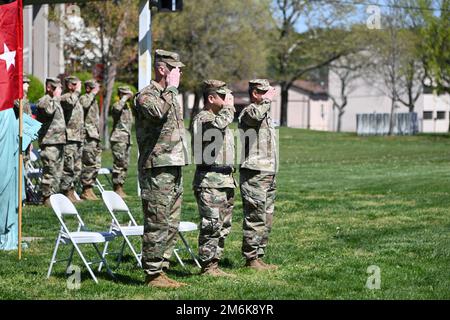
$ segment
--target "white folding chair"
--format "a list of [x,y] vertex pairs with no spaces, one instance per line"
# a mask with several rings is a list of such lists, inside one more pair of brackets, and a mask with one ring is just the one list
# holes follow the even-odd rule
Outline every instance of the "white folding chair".
[[[183,242],[186,249],[189,253],[198,267],[201,268],[201,266],[196,257],[185,238],[183,235],[184,232],[194,231],[197,230],[197,226],[194,222],[181,221],[179,225],[178,232],[178,233],[180,237]],[[174,253],[177,259],[182,266],[185,267],[184,263],[183,262],[178,253],[179,249],[174,249]]]
[[[55,248],[51,260],[47,276],[49,279],[54,264],[57,262],[68,261],[67,268],[69,267],[72,261],[74,250],[76,250],[94,281],[98,283],[97,279],[90,267],[91,264],[100,262],[105,264],[108,273],[114,278],[114,276],[105,259],[102,255],[96,244],[108,242],[114,239],[114,234],[107,232],[91,232],[87,230],[83,221],[71,201],[65,196],[61,194],[55,194],[50,196],[50,202],[53,210],[58,218],[60,225],[60,230],[56,240]],[[92,244],[100,258],[100,260],[94,261],[87,261],[80,249],[79,244]],[[72,248],[68,259],[56,260],[57,252],[60,244],[72,244]],[[78,222],[77,232],[70,232],[64,221],[64,216],[74,216]]]
[[[116,236],[122,236],[123,240],[118,259],[118,265],[120,264],[123,254],[125,244],[127,244],[134,256],[139,266],[142,267],[141,258],[141,253],[137,253],[136,249],[133,246],[128,238],[130,236],[142,236],[144,230],[143,226],[139,226],[136,222],[124,200],[114,191],[102,191],[102,198],[112,218],[112,220],[109,232],[113,233]],[[114,213],[123,212],[127,213],[129,219],[126,225],[121,225],[119,220]],[[108,254],[107,250],[108,246],[108,242],[106,242],[104,248],[102,255],[104,257]],[[99,264],[99,272],[101,269],[103,264]]]
[[[109,176],[111,175],[112,171],[110,168],[100,168],[98,172],[98,176],[103,175],[105,176],[111,188],[112,186],[113,188],[112,182]],[[101,182],[98,177],[96,179],[95,186],[99,189],[100,193],[103,193],[105,190],[105,185],[101,183]]]
[[[140,266],[142,267],[141,261],[142,253],[136,255],[136,251],[126,236],[135,235],[143,236],[143,226],[138,226],[128,207],[122,198],[114,191],[103,191],[102,197],[112,217],[112,223],[110,231],[115,234],[124,236],[124,241],[122,245],[121,253],[119,255],[119,263],[122,256],[125,243],[128,244]],[[182,233],[197,230],[197,224],[190,222],[183,221],[180,222],[178,232],[183,242],[185,247],[199,268],[201,267],[196,257]],[[126,211],[130,219],[126,227],[120,225],[118,220],[113,213],[116,211]],[[174,253],[177,259],[184,268],[185,266],[178,253],[179,249],[174,249]],[[103,254],[107,254],[107,244],[106,242]]]
[[42,175],[42,169],[39,163],[39,155],[37,150],[33,149],[30,153],[30,160],[26,162],[25,169],[25,175],[24,173],[26,192],[26,199],[27,203],[37,204],[41,203],[42,199],[42,193],[40,189],[41,185]]

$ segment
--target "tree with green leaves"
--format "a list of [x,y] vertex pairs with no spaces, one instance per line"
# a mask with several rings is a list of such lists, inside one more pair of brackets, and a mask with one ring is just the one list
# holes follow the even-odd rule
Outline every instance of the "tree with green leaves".
[[66,14],[59,17],[53,16],[53,20],[58,19],[65,29],[66,36],[64,51],[66,61],[71,62],[69,72],[91,71],[97,63],[104,67],[100,71],[100,76],[103,80],[101,93],[103,101],[101,108],[101,132],[105,148],[109,148],[108,116],[113,94],[114,84],[120,70],[127,68],[131,64],[136,63],[137,50],[138,18],[138,0],[119,0],[115,1],[91,1],[84,3],[79,3],[75,6],[69,6]]
[[191,119],[198,111],[201,98],[201,82],[206,79],[218,79],[228,82],[262,76],[266,74],[268,47],[266,40],[274,25],[270,10],[270,0],[185,0],[182,12],[167,14],[154,14],[152,29],[154,47],[179,52],[182,61],[187,65],[183,69],[182,86],[180,90],[193,92],[195,97]]
[[419,43],[419,47],[426,74],[430,85],[437,90],[438,93],[450,93],[450,0],[416,0],[417,5],[422,9],[411,12],[413,18],[423,23],[419,27],[421,39]]
[[[273,5],[273,13],[277,22],[277,28],[273,34],[272,51],[270,62],[270,69],[274,78],[279,81],[281,88],[281,108],[280,125],[287,126],[288,97],[289,91],[294,82],[312,71],[319,69],[355,49],[351,48],[355,43],[352,39],[352,33],[345,30],[346,20],[355,9],[354,5],[347,2],[332,1],[283,0],[274,0]],[[297,27],[300,23],[304,24],[307,30],[302,33],[297,32]]]

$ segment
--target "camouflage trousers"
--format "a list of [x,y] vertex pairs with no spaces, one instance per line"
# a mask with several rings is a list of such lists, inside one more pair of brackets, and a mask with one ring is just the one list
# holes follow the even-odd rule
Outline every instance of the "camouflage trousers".
[[123,185],[125,181],[129,164],[130,158],[130,144],[122,142],[111,142],[112,153],[113,159],[113,164],[112,179],[114,185]]
[[40,154],[43,167],[41,186],[42,193],[43,197],[48,197],[51,195],[59,192],[60,184],[61,179],[63,174],[64,154],[64,144],[58,145],[41,145],[41,150]]
[[252,170],[240,169],[240,184],[244,215],[243,226],[243,235],[242,252],[244,257],[249,260],[259,258],[264,256],[272,227],[274,210],[274,205],[276,193],[276,184],[275,175],[262,173]]
[[82,168],[80,180],[84,188],[85,187],[92,187],[95,183],[98,173],[101,167],[101,154],[102,150],[101,148],[100,141],[90,138],[86,138],[83,145],[82,156]]
[[169,259],[172,255],[177,236],[180,218],[182,198],[183,194],[182,167],[156,167],[158,168],[142,169],[139,173],[139,178],[141,189],[141,193],[144,216],[144,230],[142,250],[142,264],[144,271],[148,274],[154,274],[161,273],[165,258]]
[[61,191],[65,192],[73,188],[75,183],[80,177],[81,172],[82,168],[82,160],[81,162],[82,154],[82,146],[81,142],[71,142],[67,142],[64,148],[64,160],[63,175],[61,181]]
[[199,212],[201,218],[201,222],[198,242],[200,263],[204,266],[214,260],[220,260],[223,254],[225,240],[231,231],[232,217],[232,213],[234,205],[234,188],[196,188],[194,190]]

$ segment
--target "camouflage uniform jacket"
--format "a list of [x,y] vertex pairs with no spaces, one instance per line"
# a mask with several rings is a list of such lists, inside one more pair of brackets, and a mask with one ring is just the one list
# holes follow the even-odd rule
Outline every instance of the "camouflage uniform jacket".
[[37,120],[43,124],[39,132],[39,136],[38,140],[40,145],[66,144],[66,126],[64,118],[63,110],[60,104],[60,97],[51,97],[48,95],[46,95],[40,99],[37,106]]
[[[225,106],[216,114],[207,110],[203,110],[194,118],[192,127],[193,133],[193,144],[192,148],[194,155],[195,164],[217,166],[229,166],[233,167],[235,154],[234,145],[234,137],[232,132],[227,126],[233,122],[235,110],[233,106]],[[216,172],[208,172],[207,171],[196,169],[193,185],[194,187],[217,188],[235,188],[236,183],[232,173],[228,174]],[[222,144],[217,146],[210,160],[204,157],[209,155],[208,151],[204,152],[208,147],[211,148],[221,140]],[[222,140],[216,138],[210,139],[211,135],[214,137],[220,134]],[[209,135],[207,130],[211,130]]]
[[82,106],[84,110],[84,135],[90,138],[100,141],[100,136],[99,134],[100,130],[99,111],[99,107],[96,99],[96,95],[92,93],[89,93],[81,96],[79,101]]
[[110,140],[112,142],[124,142],[131,145],[131,136],[132,120],[133,122],[131,107],[129,100],[125,100],[121,99],[121,100],[115,103],[112,108],[113,127]]
[[[22,100],[23,112],[24,113],[30,116],[32,116],[31,104],[30,103],[28,99],[24,97]],[[15,100],[14,103],[14,108],[17,113],[19,110],[19,100]]]
[[251,142],[244,143],[244,141],[241,136],[241,143],[243,147],[242,154],[244,157],[240,167],[243,168],[271,173],[276,173],[278,170],[277,142],[275,129],[270,114],[271,102],[266,100],[259,104],[253,103],[245,107],[241,112],[239,116],[239,128],[241,131],[241,135],[243,134],[251,136],[252,131],[258,136]]
[[68,92],[61,96],[61,105],[63,109],[66,125],[66,132],[68,141],[81,142],[83,141],[82,131],[83,127],[83,118],[84,114],[83,112],[83,108],[79,102],[79,92]]
[[178,92],[176,88],[170,87],[165,89],[155,81],[151,81],[150,85],[138,92],[135,98],[136,134],[140,153],[138,163],[140,169],[169,166],[185,166],[188,162],[188,154],[186,142],[184,135],[184,126],[182,114],[176,98]]

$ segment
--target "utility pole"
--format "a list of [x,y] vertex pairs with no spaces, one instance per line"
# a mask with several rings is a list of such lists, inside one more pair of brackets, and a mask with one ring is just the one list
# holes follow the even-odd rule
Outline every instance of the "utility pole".
[[141,0],[139,4],[139,63],[138,67],[139,72],[138,83],[138,90],[142,90],[146,86],[150,84],[151,78],[152,63],[151,58],[151,15],[151,5],[149,0]]
[[[139,56],[138,69],[138,90],[141,90],[150,84],[152,69],[152,59],[151,54],[152,48],[151,25],[151,6],[157,6],[159,12],[174,12],[181,11],[183,6],[183,0],[141,0],[139,4],[139,47],[138,52]],[[138,195],[140,196],[139,180],[137,181],[138,187]]]

